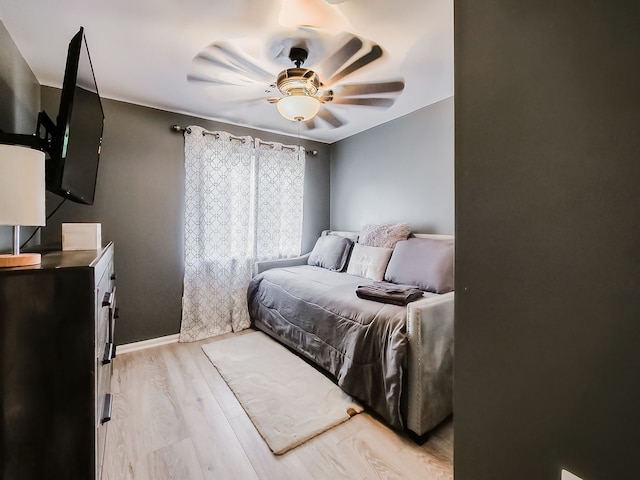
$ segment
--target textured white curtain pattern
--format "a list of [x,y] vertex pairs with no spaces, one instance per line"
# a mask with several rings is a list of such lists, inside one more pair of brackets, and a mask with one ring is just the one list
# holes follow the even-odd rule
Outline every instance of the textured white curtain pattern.
[[298,154],[297,147],[291,148],[276,144],[259,144],[250,137],[234,137],[225,132],[205,132],[201,127],[191,126],[185,136],[185,267],[182,318],[180,341],[193,341],[247,328],[250,323],[246,302],[246,291],[257,259],[276,258],[299,255],[301,242],[304,172],[304,153]]
[[285,146],[279,143],[266,143],[256,140],[255,148],[257,175],[256,190],[256,258],[261,260],[292,257],[300,254],[302,231],[304,171],[304,151],[300,151],[297,147]]

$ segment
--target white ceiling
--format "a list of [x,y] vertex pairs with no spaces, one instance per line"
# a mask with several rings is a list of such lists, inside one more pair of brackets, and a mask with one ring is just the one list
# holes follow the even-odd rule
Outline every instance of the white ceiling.
[[195,72],[194,57],[204,48],[214,42],[224,41],[273,74],[274,80],[284,64],[273,59],[278,47],[286,44],[286,39],[304,32],[295,27],[309,24],[320,41],[311,43],[310,59],[303,66],[311,68],[323,44],[329,51],[331,40],[337,33],[346,31],[378,44],[385,52],[381,58],[345,78],[340,84],[404,79],[406,86],[389,109],[331,104],[322,105],[346,123],[336,129],[319,120],[312,131],[301,125],[300,136],[329,144],[453,95],[453,0],[84,0],[0,0],[0,18],[41,84],[58,87],[62,84],[68,42],[80,27],[84,28],[100,93],[104,97],[220,121],[296,136],[298,125],[281,117],[273,104],[263,101],[246,104],[244,100],[274,96],[267,82],[249,82],[242,86],[205,86],[201,83],[187,81],[187,74]]

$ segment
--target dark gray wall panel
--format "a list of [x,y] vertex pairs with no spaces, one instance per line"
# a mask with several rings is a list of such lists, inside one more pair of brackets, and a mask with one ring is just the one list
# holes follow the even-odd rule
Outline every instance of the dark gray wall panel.
[[[184,143],[182,135],[170,131],[170,125],[200,125],[210,130],[224,130],[236,135],[250,135],[270,141],[297,144],[297,139],[241,127],[219,123],[106,99],[103,103],[106,120],[102,154],[99,170],[95,204],[91,206],[66,203],[48,223],[43,235],[43,242],[60,244],[61,222],[101,222],[103,241],[115,241],[115,268],[118,273],[118,299],[121,315],[115,341],[119,344],[179,333],[183,274],[183,223]],[[329,145],[302,141],[306,148],[319,151],[317,156],[307,156],[305,183],[305,215],[303,231],[303,250],[310,250],[321,231],[329,227]],[[58,89],[43,87],[43,107],[56,111],[60,93]],[[51,194],[47,197],[49,212],[60,199]]]
[[455,1],[456,83],[456,257],[455,480],[517,479],[522,480],[559,479],[562,466],[587,480],[636,479],[640,468],[636,449],[640,399],[638,346],[640,342],[640,223],[638,219],[640,172],[640,124],[638,8],[633,2],[524,2],[512,0],[472,1]]
[[333,144],[331,167],[331,225],[332,229],[359,230],[364,224],[407,221],[415,231],[452,234],[454,227],[454,103],[452,97],[440,102]]

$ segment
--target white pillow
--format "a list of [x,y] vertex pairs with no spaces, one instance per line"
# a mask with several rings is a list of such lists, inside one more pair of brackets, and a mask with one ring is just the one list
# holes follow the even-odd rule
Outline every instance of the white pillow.
[[392,248],[367,246],[356,243],[353,248],[346,273],[378,281],[383,281],[385,271],[393,250]]

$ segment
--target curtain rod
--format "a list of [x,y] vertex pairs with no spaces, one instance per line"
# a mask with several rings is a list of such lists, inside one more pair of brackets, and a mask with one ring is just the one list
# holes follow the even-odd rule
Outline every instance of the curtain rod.
[[[172,131],[179,133],[185,132],[189,134],[192,132],[190,128],[175,124],[170,127]],[[318,150],[306,150],[307,155],[315,156],[318,154]],[[266,142],[258,139],[258,143],[271,146],[273,149],[274,145],[274,142]],[[219,135],[213,132],[203,131],[203,135],[215,135],[217,139]],[[245,141],[245,138],[231,135],[229,137],[233,139]],[[283,148],[289,149],[295,151],[296,147],[283,145]]]
[[[257,142],[261,145],[270,146],[268,147],[273,148],[275,147],[275,143],[273,142],[268,142],[257,139]],[[289,146],[283,145],[282,148],[294,151],[298,148],[294,146]]]
[[[193,131],[188,127],[183,127],[179,125],[176,124],[171,126],[171,129],[176,132],[185,132],[189,134]],[[203,130],[202,135],[212,135],[216,137],[217,138],[219,138],[219,134],[214,132],[210,132],[205,130]],[[241,140],[243,143],[247,140],[244,138],[231,135],[228,136],[232,139],[239,140]]]

